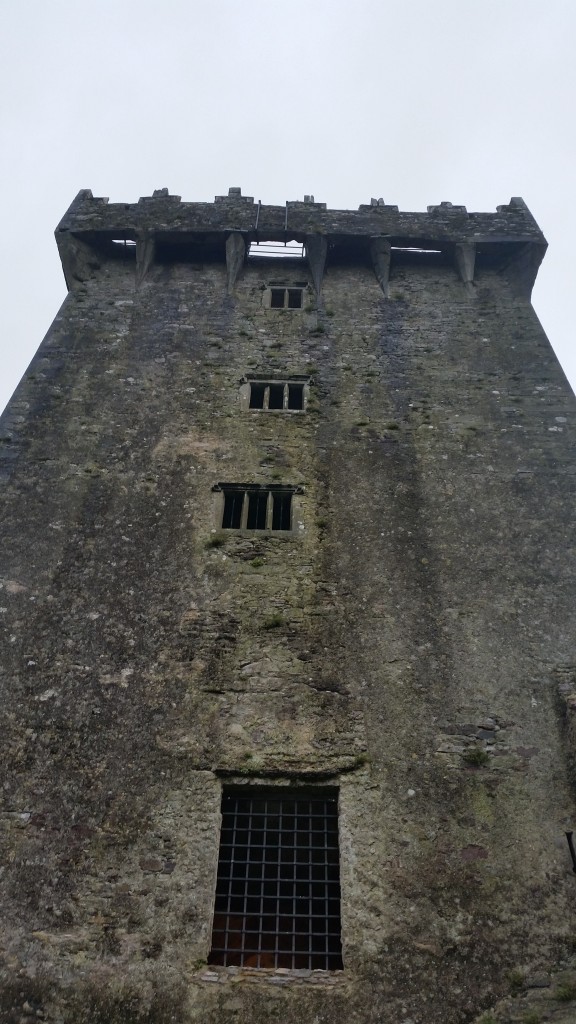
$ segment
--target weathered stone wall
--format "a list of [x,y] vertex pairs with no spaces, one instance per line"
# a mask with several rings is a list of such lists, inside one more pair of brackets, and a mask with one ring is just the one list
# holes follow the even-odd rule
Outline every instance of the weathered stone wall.
[[[230,295],[225,260],[142,262],[95,247],[100,205],[64,226],[77,234],[73,288],[0,425],[2,461],[3,803],[0,815],[4,853],[0,1020],[72,1022],[269,1022],[289,1016],[297,1022],[463,1024],[569,955],[575,885],[563,833],[574,813],[568,737],[557,692],[572,692],[575,602],[573,397],[518,280],[518,264],[477,263],[474,286],[461,280],[451,260],[415,256],[393,264],[386,298],[368,261],[354,253],[328,261],[319,303],[306,263],[246,262]],[[344,972],[294,972],[207,967],[217,857],[221,783],[262,784],[339,784]],[[268,534],[220,530],[215,483],[245,481],[295,485],[293,531]],[[305,413],[248,411],[241,389],[246,375],[310,375]],[[308,282],[304,310],[274,310],[263,305],[263,292],[274,282]],[[504,210],[482,226],[506,247],[511,217],[523,219],[523,244],[544,244],[528,213]],[[361,214],[325,213],[330,231]]]

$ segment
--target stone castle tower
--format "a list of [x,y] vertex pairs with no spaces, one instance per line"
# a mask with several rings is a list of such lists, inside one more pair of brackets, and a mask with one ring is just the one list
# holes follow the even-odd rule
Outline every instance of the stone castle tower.
[[576,672],[574,399],[531,306],[529,294],[547,243],[521,199],[483,215],[446,203],[409,215],[376,199],[354,211],[329,210],[312,199],[264,207],[234,189],[213,203],[183,203],[164,189],[130,206],[80,193],[56,231],[69,294],[1,421],[2,780],[0,822],[3,845],[0,1022],[60,1024],[429,1024],[548,1019],[571,1021],[574,878],[565,833],[575,821],[570,728]]

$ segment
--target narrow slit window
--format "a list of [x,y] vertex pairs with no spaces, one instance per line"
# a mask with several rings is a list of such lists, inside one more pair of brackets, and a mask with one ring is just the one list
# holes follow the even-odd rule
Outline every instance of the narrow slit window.
[[272,530],[291,530],[291,494],[283,492],[277,492],[272,495],[273,500],[272,521]]
[[338,795],[336,790],[311,792],[269,788],[249,791],[225,791],[222,800],[222,824],[210,963],[226,966],[324,970],[342,970],[338,828]]
[[224,493],[224,509],[222,527],[226,529],[239,529],[241,524],[243,501],[244,496],[242,492],[232,490]]
[[266,530],[267,521],[267,516],[268,490],[248,492],[247,530]]
[[288,384],[288,401],[287,408],[293,410],[304,410],[304,386],[301,384]]
[[270,384],[269,399],[268,408],[272,410],[279,410],[284,408],[284,384]]
[[250,387],[250,401],[249,408],[263,409],[265,406],[265,396],[266,386],[265,384],[253,383]]

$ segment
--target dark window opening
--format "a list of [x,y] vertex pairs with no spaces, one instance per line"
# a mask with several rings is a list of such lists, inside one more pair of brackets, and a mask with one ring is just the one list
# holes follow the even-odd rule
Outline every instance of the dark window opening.
[[301,410],[304,408],[304,386],[300,384],[288,384],[288,401],[287,405],[288,409]]
[[268,491],[260,491],[248,492],[248,498],[247,529],[258,530],[266,530]]
[[301,289],[288,289],[288,308],[296,309],[302,308],[302,303],[303,293]]
[[222,823],[212,942],[208,963],[249,967],[334,970],[342,969],[337,792],[333,790],[316,793],[271,789],[250,792],[225,792],[222,801]]
[[266,388],[265,384],[252,383],[250,387],[250,400],[249,407],[261,409],[265,408],[264,404]]
[[269,290],[271,294],[270,301],[271,308],[295,309],[302,309],[304,292],[304,288],[284,288],[273,287]]
[[224,496],[224,509],[222,527],[226,529],[239,529],[241,526],[241,522],[244,492],[238,491],[227,491]]
[[273,499],[272,522],[272,530],[291,530],[291,494],[284,492],[277,492],[272,495]]
[[284,405],[284,384],[270,384],[268,408],[271,409],[283,409]]
[[218,485],[218,489],[222,489],[224,496],[222,523],[222,529],[233,529],[290,531],[292,527],[292,498],[295,488],[286,486],[271,487],[247,485]]
[[250,381],[249,409],[254,409],[278,411],[284,410],[301,411],[305,410],[305,400],[304,383],[281,381]]

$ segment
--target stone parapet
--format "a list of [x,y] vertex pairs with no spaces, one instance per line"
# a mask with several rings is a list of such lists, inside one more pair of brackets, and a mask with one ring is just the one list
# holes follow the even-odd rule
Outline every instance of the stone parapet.
[[468,213],[465,207],[445,203],[428,207],[428,212],[402,212],[395,206],[373,203],[360,205],[357,211],[327,209],[324,203],[289,201],[282,205],[263,205],[231,188],[229,197],[216,197],[214,203],[187,202],[163,189],[132,204],[110,203],[104,198],[93,197],[91,190],[81,190],[55,231],[58,238],[68,232],[83,236],[105,233],[134,238],[143,230],[180,235],[237,231],[246,232],[251,240],[262,238],[283,240],[285,234],[303,241],[307,233],[319,233],[334,237],[388,235],[397,245],[415,246],[433,242],[531,242],[545,247],[546,243],[542,232],[522,199],[514,197],[508,205],[499,206],[495,213]]

